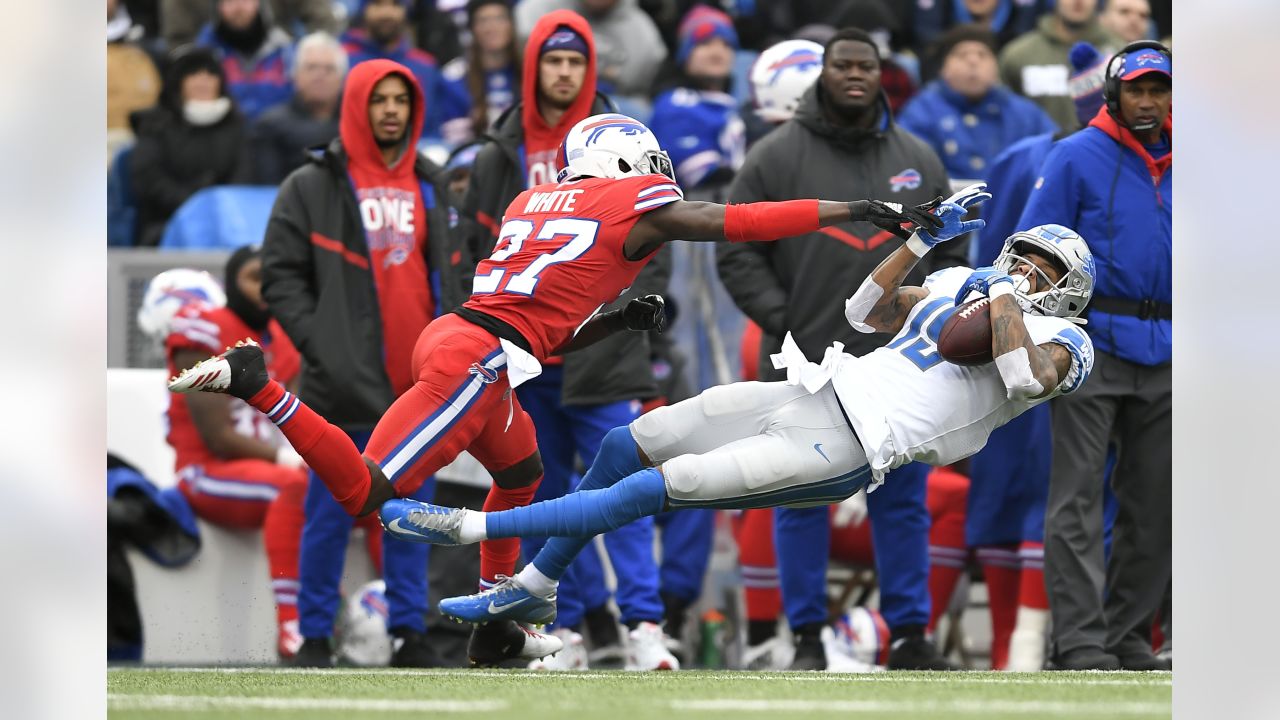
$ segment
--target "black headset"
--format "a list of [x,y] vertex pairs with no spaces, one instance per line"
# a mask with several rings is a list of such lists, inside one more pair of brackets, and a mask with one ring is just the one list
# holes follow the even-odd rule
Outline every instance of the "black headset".
[[1105,68],[1103,94],[1108,113],[1123,125],[1119,102],[1120,86],[1121,81],[1116,70],[1118,60],[1122,65],[1124,58],[1129,54],[1144,49],[1150,49],[1165,54],[1172,66],[1172,51],[1166,46],[1156,41],[1144,40],[1130,43],[1112,56]]

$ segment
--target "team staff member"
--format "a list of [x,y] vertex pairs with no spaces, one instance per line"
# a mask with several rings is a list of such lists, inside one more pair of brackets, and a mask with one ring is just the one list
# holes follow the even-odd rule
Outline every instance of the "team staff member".
[[[1096,347],[1098,378],[1080,395],[1053,407],[1054,442],[1045,528],[1045,572],[1051,615],[1055,666],[1064,669],[1168,669],[1168,663],[1152,655],[1150,628],[1171,579],[1171,356],[1172,102],[1171,53],[1159,43],[1132,43],[1108,63],[1104,88],[1105,105],[1083,130],[1058,142],[1047,157],[1020,221],[1020,228],[1046,222],[1070,223],[1096,249],[1098,284],[1086,328]],[[1119,505],[1109,563],[1104,564],[1102,496],[1109,439],[1115,438],[1119,456],[1110,481]]]
[[[874,40],[860,29],[846,28],[833,35],[824,48],[822,74],[801,100],[793,118],[756,143],[730,189],[731,203],[838,195],[883,197],[910,206],[949,194],[947,175],[935,152],[894,122],[880,86],[880,59]],[[868,274],[901,243],[890,234],[867,223],[844,223],[776,243],[723,243],[718,246],[718,269],[728,291],[745,314],[763,328],[761,380],[781,379],[766,358],[780,349],[780,340],[789,330],[808,357],[820,357],[833,338],[845,343],[846,351],[861,356],[883,344],[888,338],[855,333],[832,297],[850,296]],[[890,668],[946,669],[950,667],[924,635],[930,612],[928,577],[929,513],[925,503],[927,467],[915,463],[894,471],[893,479],[868,497],[881,586],[881,609],[894,637]],[[819,633],[827,618],[825,590],[826,554],[811,551],[830,544],[826,507],[803,509],[779,508],[776,515],[779,574],[786,614],[798,641],[793,669],[825,669],[826,663]],[[927,272],[965,263],[967,241],[943,245],[923,273],[908,278],[907,283],[920,283]]]
[[[338,138],[285,180],[268,224],[264,245],[264,297],[305,358],[300,395],[362,447],[374,425],[396,397],[412,386],[411,355],[416,338],[432,318],[457,306],[467,297],[470,264],[451,240],[443,170],[415,152],[426,109],[422,90],[408,68],[389,60],[369,60],[353,68],[346,82]],[[300,562],[300,625],[305,641],[298,657],[299,664],[330,665],[329,637],[339,600],[339,585],[347,540],[353,521],[312,472],[306,504],[307,516]],[[388,624],[398,643],[393,664],[413,667],[438,664],[425,639],[427,556],[407,543],[384,543],[384,567],[390,616]],[[426,482],[418,496],[428,497],[434,485]]]
[[[498,120],[473,167],[463,214],[476,218],[470,243],[473,258],[487,258],[494,248],[503,212],[514,198],[528,187],[555,180],[561,167],[560,147],[570,127],[588,116],[609,111],[611,103],[596,91],[595,41],[588,22],[573,11],[557,10],[537,21],[525,46],[521,101]],[[649,362],[650,350],[646,333],[619,333],[587,348],[544,362],[544,373],[518,388],[519,400],[534,421],[545,474],[538,488],[505,489],[494,485],[485,509],[503,509],[561,496],[572,489],[575,454],[589,467],[606,432],[639,416],[641,400],[659,395]],[[666,650],[659,624],[663,616],[657,567],[653,555],[653,520],[647,518],[604,536],[613,565],[626,571],[618,573],[617,600],[623,621],[636,633],[628,647],[628,669],[675,668],[679,661]],[[561,592],[560,627],[571,629],[581,621],[588,598],[601,595],[582,587],[587,578],[600,575],[581,571],[575,563]],[[632,298],[664,291],[669,275],[670,250],[663,250],[642,272],[634,286],[606,310],[622,307]],[[504,541],[512,561],[520,549],[515,541]],[[525,544],[525,554],[531,558],[543,541]],[[486,586],[497,578],[483,577]]]

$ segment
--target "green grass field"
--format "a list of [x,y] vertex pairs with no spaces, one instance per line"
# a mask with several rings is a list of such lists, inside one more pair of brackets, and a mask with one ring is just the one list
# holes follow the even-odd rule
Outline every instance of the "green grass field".
[[496,670],[317,670],[254,668],[158,668],[154,669],[113,669],[108,672],[108,716],[120,720],[182,718],[358,719],[402,716],[467,717],[498,711],[515,720],[655,719],[696,718],[700,720],[849,717],[901,720],[948,718],[1065,718],[1171,718],[1172,680],[1171,673],[883,673],[860,675],[694,671],[671,673],[627,673],[616,671],[547,674]]

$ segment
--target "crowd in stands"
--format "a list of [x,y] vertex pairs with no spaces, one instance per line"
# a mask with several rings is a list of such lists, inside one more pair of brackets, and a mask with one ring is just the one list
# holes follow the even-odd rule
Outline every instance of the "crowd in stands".
[[[898,468],[874,495],[829,508],[750,511],[735,519],[748,612],[746,664],[756,668],[840,669],[825,583],[829,559],[876,567],[885,654],[874,661],[897,668],[950,669],[931,638],[964,571],[980,568],[989,589],[995,668],[1158,669],[1171,660],[1169,495],[1171,121],[1149,127],[1127,123],[1122,95],[1151,69],[1172,77],[1167,50],[1117,52],[1138,41],[1171,42],[1170,0],[209,0],[108,0],[109,239],[112,246],[188,247],[170,221],[200,192],[227,186],[285,187],[266,233],[300,232],[356,189],[399,181],[427,205],[419,226],[470,232],[459,282],[492,247],[505,204],[528,184],[555,179],[555,152],[565,131],[583,116],[617,109],[646,123],[657,136],[687,197],[737,202],[799,198],[878,198],[916,205],[972,181],[987,181],[995,198],[981,210],[988,226],[973,242],[950,245],[908,282],[948,266],[990,264],[1010,233],[1049,222],[1074,227],[1094,249],[1099,278],[1088,326],[1100,358],[1088,391],[1037,409],[993,435],[991,446],[960,468]],[[838,307],[893,245],[889,233],[860,235],[837,226],[774,245],[743,243],[717,247],[718,277],[749,322],[742,378],[779,379],[767,361],[788,331],[812,359],[835,339],[858,356],[886,339],[852,332]],[[596,649],[651,640],[679,654],[679,632],[706,567],[715,517],[702,510],[616,533],[605,541],[613,565],[641,563],[653,582],[615,590],[629,639],[620,639],[607,611],[599,558],[591,552],[561,593],[566,659],[543,667],[587,667],[583,633]],[[654,338],[630,347],[577,352],[520,392],[536,424],[547,475],[536,499],[568,493],[606,430],[634,419],[642,401],[681,399],[660,387],[684,352]],[[411,73],[424,103],[416,144],[422,158],[391,181],[353,163],[349,176],[332,170],[354,145],[343,128],[345,82],[354,68],[375,60],[393,60]],[[288,560],[288,581],[324,585],[314,612],[282,609],[281,654],[324,665],[341,568],[305,554]],[[393,618],[401,616],[400,665],[448,664],[425,644],[424,600],[406,586],[425,583],[425,571],[395,569],[426,559],[385,550]],[[595,58],[558,113],[540,112],[550,54],[558,50]],[[352,525],[346,514],[307,500],[308,525],[337,553]],[[391,401],[390,396],[332,410],[356,443]],[[333,327],[377,322],[377,303],[366,318],[348,318],[333,307],[308,306],[279,321],[292,336],[309,312],[334,312]],[[297,275],[308,296],[349,289],[345,264],[331,277]],[[693,558],[634,558],[657,531]],[[275,314],[296,305],[291,284],[262,291]],[[333,220],[335,248],[360,232],[353,217]],[[659,293],[672,273],[667,257],[642,281]],[[558,10],[578,13],[582,26],[540,22]],[[305,357],[330,339],[293,337]],[[641,670],[672,663],[651,648]],[[615,358],[652,358],[652,367],[620,366]],[[390,176],[371,144],[363,161]],[[434,297],[417,319],[425,324],[443,301]],[[780,646],[780,615],[795,641]],[[298,255],[321,241],[295,237]],[[432,273],[450,272],[443,250]],[[296,482],[289,495],[294,511],[302,504]],[[358,361],[334,349],[327,360]]]

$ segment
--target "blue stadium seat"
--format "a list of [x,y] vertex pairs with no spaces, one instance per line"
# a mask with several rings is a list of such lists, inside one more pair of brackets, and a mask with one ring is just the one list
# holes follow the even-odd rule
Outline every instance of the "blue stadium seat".
[[245,245],[261,244],[278,189],[274,186],[215,186],[201,190],[187,200],[168,222],[159,246],[163,250],[232,250]]
[[132,193],[129,165],[129,161],[133,148],[133,144],[127,144],[118,151],[109,166],[107,180],[107,237],[109,246],[132,246],[134,242],[134,234],[137,214],[135,199]]

